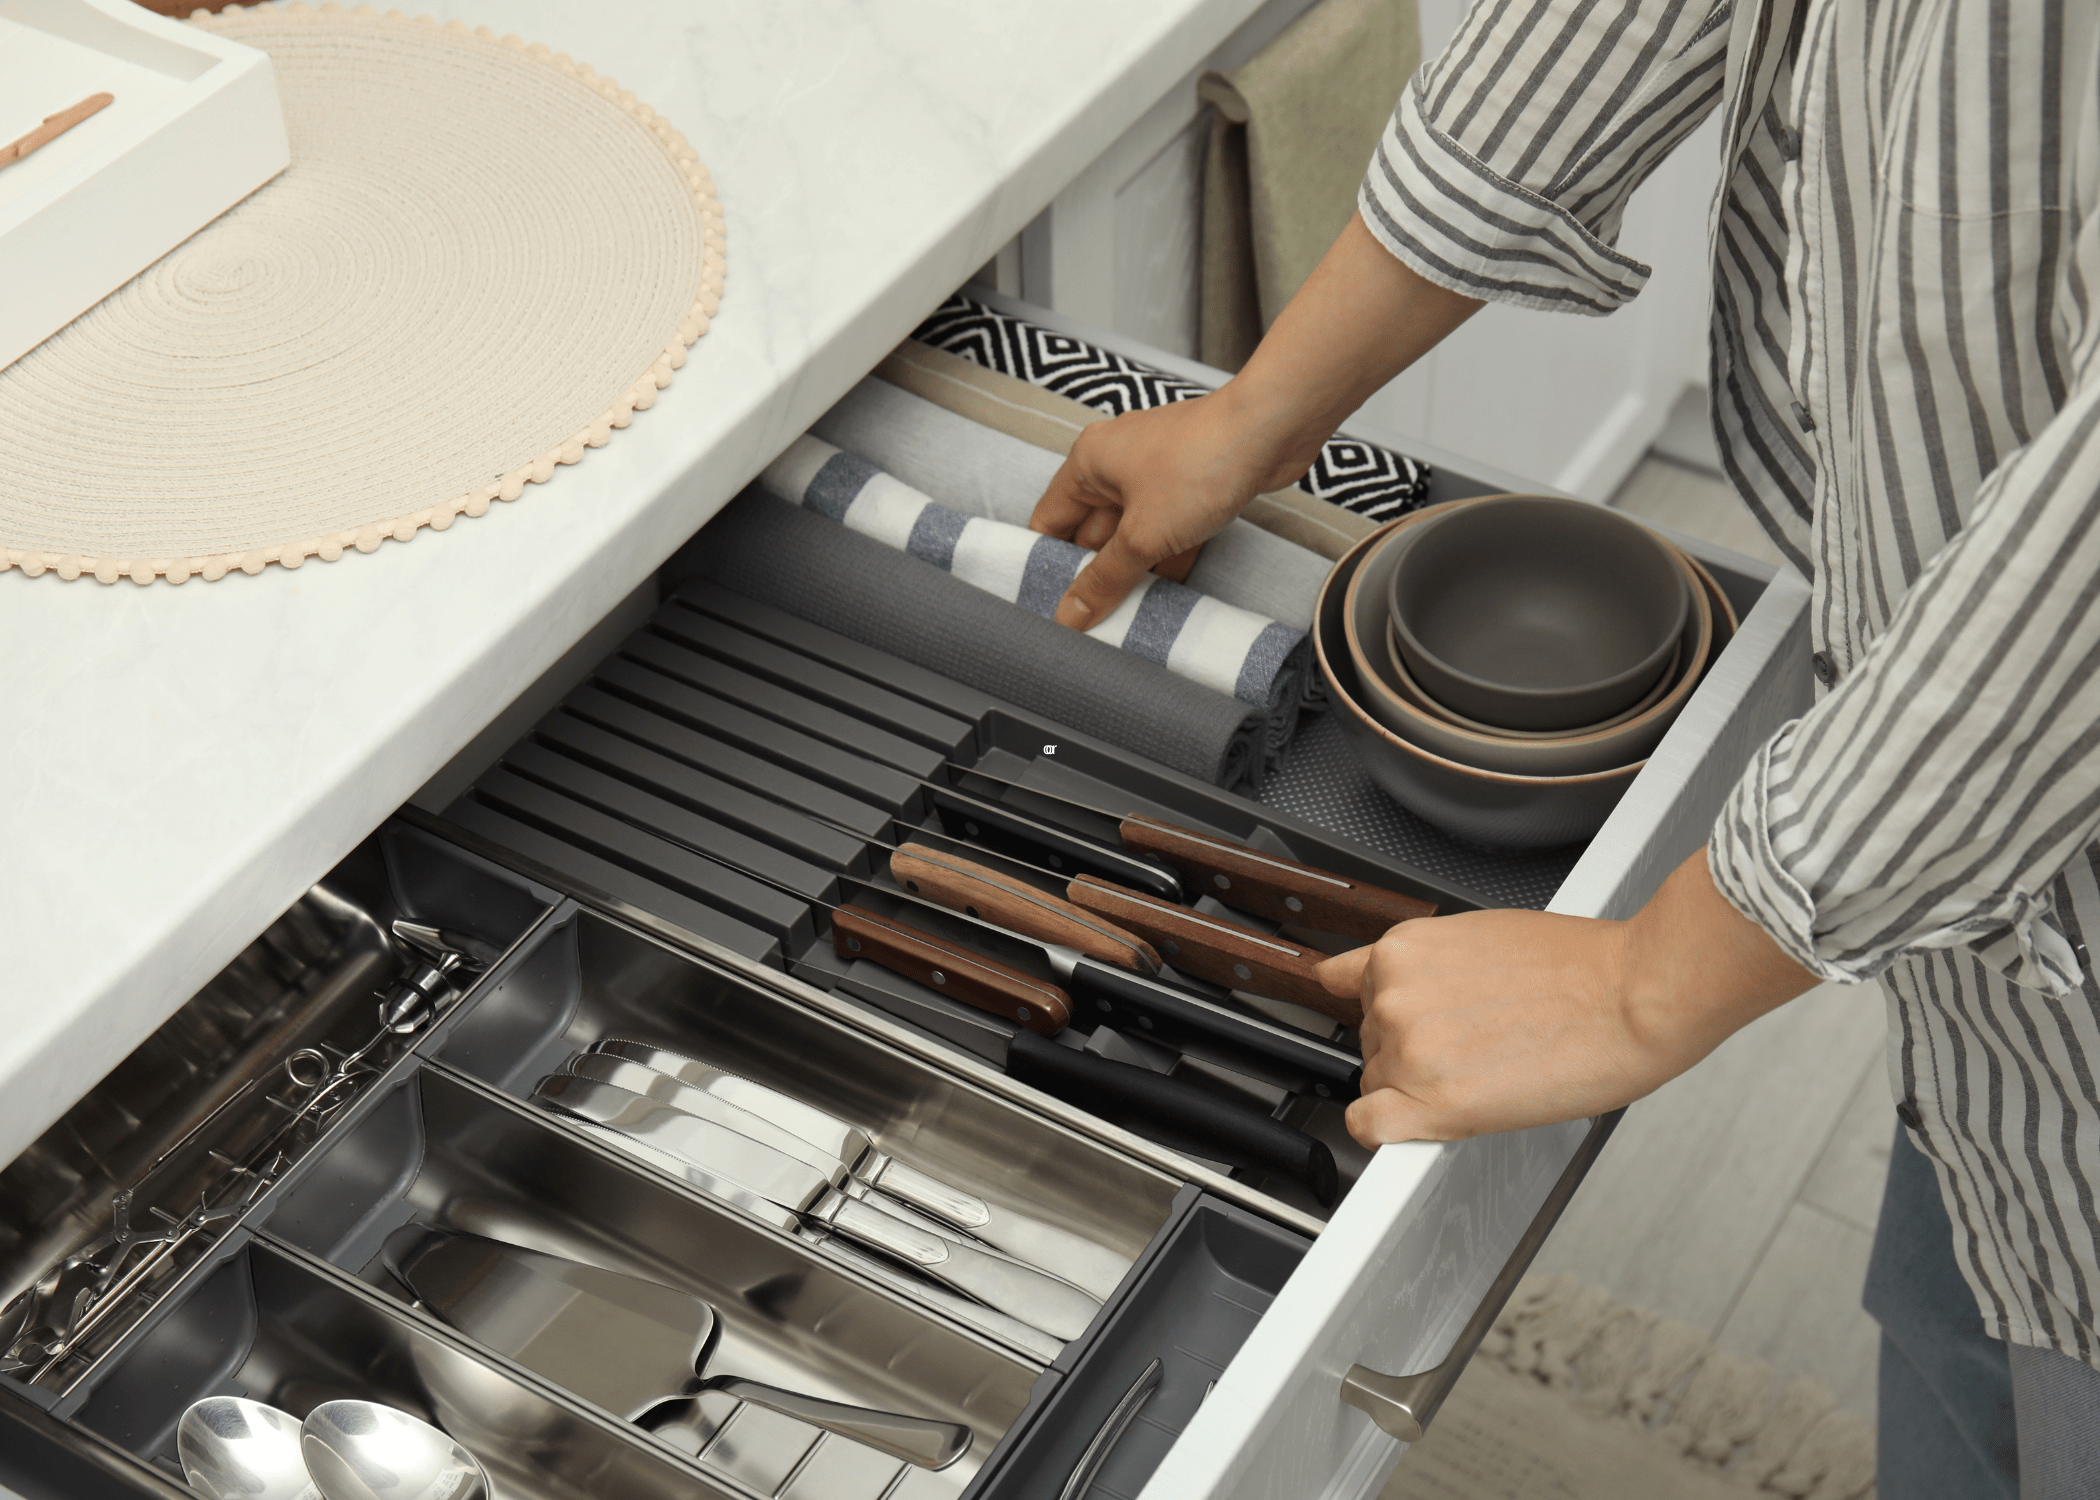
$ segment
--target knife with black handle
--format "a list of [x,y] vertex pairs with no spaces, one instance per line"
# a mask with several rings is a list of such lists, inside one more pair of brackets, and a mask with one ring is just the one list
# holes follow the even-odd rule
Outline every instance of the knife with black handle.
[[952,948],[930,935],[847,906],[834,914],[834,934],[843,956],[860,957],[994,1015],[1005,1016],[1018,1023],[997,1060],[1009,1076],[1085,1110],[1199,1156],[1255,1170],[1281,1172],[1304,1184],[1325,1207],[1334,1203],[1339,1183],[1330,1148],[1310,1135],[1186,1081],[1068,1047],[1050,1040],[1063,1025],[1047,1025],[1046,992],[1055,996],[1067,1021],[1072,1007],[1064,991],[996,961]]

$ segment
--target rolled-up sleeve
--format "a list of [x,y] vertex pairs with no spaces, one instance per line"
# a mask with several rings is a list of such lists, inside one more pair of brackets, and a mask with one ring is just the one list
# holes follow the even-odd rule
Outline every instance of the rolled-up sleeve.
[[1927,566],[1883,633],[1837,687],[1761,749],[1722,812],[1708,847],[1716,886],[1808,969],[1829,979],[1869,979],[1906,950],[1964,947],[2015,984],[2062,995],[2080,983],[2081,960],[2053,919],[2049,890],[2056,876],[2100,831],[2100,385],[2088,349],[2082,384],[2033,441],[1987,478],[1970,523]]
[[1375,236],[1417,274],[1467,296],[1551,310],[1605,314],[1632,299],[1646,282],[1650,269],[1615,249],[1624,204],[1655,166],[1713,110],[1723,91],[1729,3],[1711,7],[1686,0],[1477,0],[1443,53],[1412,78],[1378,146],[1359,192],[1359,212]]

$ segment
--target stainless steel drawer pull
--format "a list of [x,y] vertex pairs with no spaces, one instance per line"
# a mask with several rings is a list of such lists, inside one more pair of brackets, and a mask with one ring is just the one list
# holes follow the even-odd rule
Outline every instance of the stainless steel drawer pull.
[[1431,1369],[1403,1376],[1388,1375],[1355,1363],[1342,1378],[1340,1400],[1367,1413],[1381,1430],[1404,1443],[1418,1442],[1515,1289],[1624,1112],[1619,1110],[1597,1118],[1527,1227],[1443,1361]]

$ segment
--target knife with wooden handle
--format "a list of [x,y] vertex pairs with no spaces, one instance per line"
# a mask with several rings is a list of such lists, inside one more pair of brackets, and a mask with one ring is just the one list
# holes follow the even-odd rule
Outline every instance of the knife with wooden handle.
[[1362,1021],[1359,1001],[1335,995],[1322,986],[1313,968],[1328,955],[1088,877],[1082,877],[1071,884],[1067,893],[1073,902],[1143,936],[1154,945],[1169,964],[1211,982],[1299,1004],[1354,1027]]
[[891,874],[908,892],[927,896],[950,908],[1043,941],[1056,943],[1102,961],[1146,975],[1156,974],[1161,966],[1158,953],[1141,938],[1068,901],[989,868],[916,842],[903,844],[888,861]]
[[1063,990],[990,958],[965,953],[916,930],[890,922],[856,905],[837,907],[832,916],[834,942],[843,958],[862,957],[969,1005],[1007,1018],[1047,1038],[1062,1030],[1071,1021],[1071,1002]]
[[1189,876],[1193,887],[1254,915],[1371,942],[1400,922],[1436,914],[1435,904],[1213,838],[1135,814],[1120,821],[1119,830],[1124,846],[1159,857]]

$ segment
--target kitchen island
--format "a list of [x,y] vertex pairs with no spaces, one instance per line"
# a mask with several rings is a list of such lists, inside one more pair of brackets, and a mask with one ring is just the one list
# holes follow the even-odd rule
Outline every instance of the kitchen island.
[[603,449],[485,516],[331,564],[146,587],[0,572],[0,976],[0,1163],[12,1158],[650,576],[660,563],[1100,153],[1259,9],[1256,0],[1071,1],[1053,8],[800,0],[752,5],[579,7],[546,0],[437,3],[434,13],[546,43],[630,87],[686,135],[714,176],[728,221],[728,280],[720,317],[660,401]]

